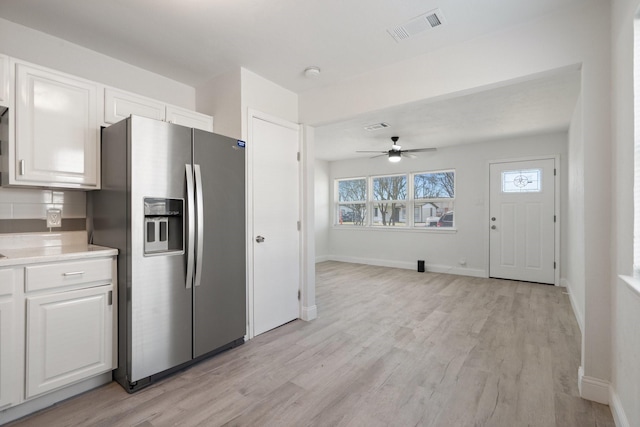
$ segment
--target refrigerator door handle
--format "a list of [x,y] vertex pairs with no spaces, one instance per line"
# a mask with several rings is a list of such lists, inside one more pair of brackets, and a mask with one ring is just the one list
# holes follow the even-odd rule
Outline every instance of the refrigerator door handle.
[[204,215],[202,180],[200,166],[200,165],[194,163],[195,181],[197,217],[197,240],[196,261],[195,282],[195,286],[200,286],[203,260],[202,258],[203,254]]
[[187,193],[187,209],[188,213],[187,234],[187,260],[186,271],[185,286],[188,290],[192,287],[193,277],[194,253],[195,241],[195,232],[194,228],[195,224],[194,199],[194,190],[193,171],[190,164],[185,164],[185,169]]

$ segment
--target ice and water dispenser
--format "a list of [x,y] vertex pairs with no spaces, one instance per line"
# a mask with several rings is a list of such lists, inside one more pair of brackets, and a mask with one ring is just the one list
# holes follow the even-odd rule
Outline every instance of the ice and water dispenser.
[[145,228],[144,255],[153,255],[184,250],[184,240],[183,236],[184,224],[184,201],[180,199],[150,198],[145,198],[144,201]]

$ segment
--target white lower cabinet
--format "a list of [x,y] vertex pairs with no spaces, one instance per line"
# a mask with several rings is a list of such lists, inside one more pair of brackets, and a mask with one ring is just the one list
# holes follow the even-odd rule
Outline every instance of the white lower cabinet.
[[13,362],[13,356],[15,352],[14,338],[13,334],[14,328],[14,323],[13,319],[14,313],[13,307],[14,303],[11,298],[4,298],[0,297],[0,409],[13,403],[14,399],[14,386],[15,382]]
[[111,285],[31,297],[27,297],[26,337],[27,343],[26,366],[27,375],[26,388],[26,398],[30,398],[46,392],[111,369],[112,363],[113,310]]
[[15,392],[15,384],[17,380],[15,365],[16,360],[15,355],[17,349],[15,332],[16,328],[16,321],[14,287],[16,283],[16,271],[12,269],[1,269],[0,272],[0,409],[15,403],[17,395]]

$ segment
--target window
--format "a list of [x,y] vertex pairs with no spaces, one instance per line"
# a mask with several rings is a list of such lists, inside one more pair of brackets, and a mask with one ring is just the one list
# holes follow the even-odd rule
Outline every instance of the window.
[[342,179],[336,179],[336,209],[335,224],[341,226],[364,226],[394,228],[398,227],[405,228],[411,227],[420,228],[451,228],[455,227],[454,216],[455,188],[455,170],[446,170],[408,174]]
[[338,199],[336,220],[337,224],[344,225],[364,225],[366,219],[367,197],[367,182],[366,178],[360,178],[358,179],[345,179],[337,181],[337,189]]
[[406,226],[406,205],[405,201],[407,197],[407,175],[399,175],[397,176],[384,176],[372,178],[373,198],[373,204],[375,208],[375,214],[372,220],[372,226]]
[[541,169],[532,169],[528,170],[524,170],[502,171],[502,193],[541,192]]
[[419,227],[454,227],[454,217],[455,175],[455,171],[436,171],[438,172],[417,173],[413,175],[414,187],[414,226]]

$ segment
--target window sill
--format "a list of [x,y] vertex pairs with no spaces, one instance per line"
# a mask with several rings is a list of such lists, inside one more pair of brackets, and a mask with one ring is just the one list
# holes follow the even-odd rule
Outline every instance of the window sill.
[[457,228],[439,228],[435,227],[429,228],[421,228],[399,227],[384,227],[380,226],[376,227],[366,226],[345,226],[333,225],[333,230],[343,230],[366,231],[398,232],[423,233],[448,234],[453,234],[457,233]]
[[637,295],[640,296],[640,279],[630,276],[622,275],[617,276],[628,285],[627,286]]

